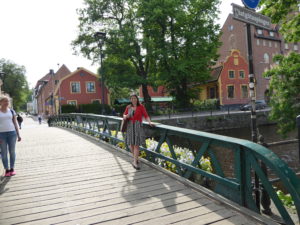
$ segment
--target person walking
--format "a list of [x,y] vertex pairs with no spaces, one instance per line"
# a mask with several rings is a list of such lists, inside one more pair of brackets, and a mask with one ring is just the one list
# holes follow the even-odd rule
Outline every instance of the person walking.
[[[5,96],[1,96],[3,97],[0,97],[0,145],[2,161],[5,171],[5,177],[13,176],[16,175],[14,168],[16,156],[15,152],[16,140],[21,141],[19,130],[17,125],[16,114],[13,110],[9,108],[9,98]],[[9,163],[8,160],[8,152],[9,154]]]
[[22,116],[19,114],[17,114],[17,120],[19,127],[20,130],[21,128],[21,127],[23,120]]
[[38,120],[40,125],[42,122],[42,116],[40,115],[38,115]]
[[132,165],[135,169],[139,170],[140,169],[139,160],[138,161],[139,155],[139,146],[143,144],[145,140],[144,139],[144,133],[142,125],[142,118],[144,117],[148,122],[150,126],[154,126],[151,121],[145,108],[142,104],[140,104],[138,97],[136,94],[132,94],[130,97],[131,104],[127,106],[124,113],[123,114],[123,119],[125,120],[129,120],[127,126],[125,138],[125,143],[129,146],[133,156],[133,160]]

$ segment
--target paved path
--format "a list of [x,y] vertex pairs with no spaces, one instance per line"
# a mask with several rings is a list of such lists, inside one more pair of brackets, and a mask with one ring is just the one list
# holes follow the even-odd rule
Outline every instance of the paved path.
[[162,224],[211,224],[220,225],[237,224],[251,225],[256,224],[245,217],[217,202],[212,200],[153,168],[143,165],[140,172],[135,171],[130,164],[131,159],[126,155],[112,149],[101,146],[97,142],[58,128],[48,128],[45,124],[39,125],[31,119],[26,119],[22,132],[23,140],[17,147],[17,155],[16,176],[2,180],[0,187],[0,225],[17,224],[29,224],[33,225],[56,224],[72,225],[81,224],[147,224],[151,225]]

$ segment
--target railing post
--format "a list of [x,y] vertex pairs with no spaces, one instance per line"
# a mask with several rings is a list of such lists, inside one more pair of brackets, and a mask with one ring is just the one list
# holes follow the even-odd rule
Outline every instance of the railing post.
[[[261,204],[263,207],[263,208],[262,212],[267,215],[271,215],[272,213],[270,206],[271,206],[271,202],[270,197],[267,191],[264,187],[265,186],[261,186]],[[261,168],[266,177],[268,178],[268,173],[267,168],[264,162],[261,162]],[[258,140],[258,144],[260,144],[265,147],[267,147],[267,145],[264,141],[264,137],[261,135],[259,135]]]
[[296,122],[298,130],[298,143],[299,157],[299,163],[300,161],[300,116],[299,114],[296,118]]

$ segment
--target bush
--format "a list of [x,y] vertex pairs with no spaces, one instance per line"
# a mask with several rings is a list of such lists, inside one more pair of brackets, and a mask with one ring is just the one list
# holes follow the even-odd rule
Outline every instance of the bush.
[[200,100],[196,100],[194,103],[194,107],[198,110],[205,110],[218,109],[219,107],[219,100],[217,99],[209,99],[202,101]]
[[103,109],[104,109],[104,114],[111,114],[111,108],[110,106],[106,104],[93,103],[91,104],[81,104],[77,106],[68,104],[66,105],[62,105],[62,113],[88,113],[101,114]]
[[77,108],[76,105],[65,104],[67,105],[62,105],[61,108],[62,113],[73,113],[77,112]]
[[103,109],[104,110],[104,114],[111,114],[111,110],[110,106],[105,104],[94,103],[92,104],[80,104],[78,107],[78,112],[83,113],[87,113],[102,114]]
[[114,105],[113,108],[115,108],[116,113],[120,114],[121,116],[123,114],[128,104],[121,104],[119,105]]

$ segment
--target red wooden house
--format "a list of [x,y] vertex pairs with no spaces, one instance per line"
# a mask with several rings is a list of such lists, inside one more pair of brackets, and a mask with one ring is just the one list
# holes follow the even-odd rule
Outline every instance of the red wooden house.
[[[96,74],[84,68],[78,68],[74,72],[70,72],[70,71],[64,64],[55,74],[52,69],[48,74],[38,81],[36,88],[36,97],[38,106],[37,106],[39,114],[48,115],[58,114],[62,105],[69,104],[75,105],[84,104],[89,104],[97,102],[102,103],[102,89],[99,75]],[[108,89],[105,86],[104,95],[104,104],[110,104]]]
[[[102,99],[101,82],[99,81],[100,77],[96,74],[84,68],[78,68],[77,70],[63,77],[58,83],[55,89],[54,95],[57,96],[57,99],[60,99],[60,105],[69,104],[75,105],[84,104],[88,104],[96,102],[102,103]],[[108,104],[110,103],[108,91],[105,86],[104,97],[104,104]]]

